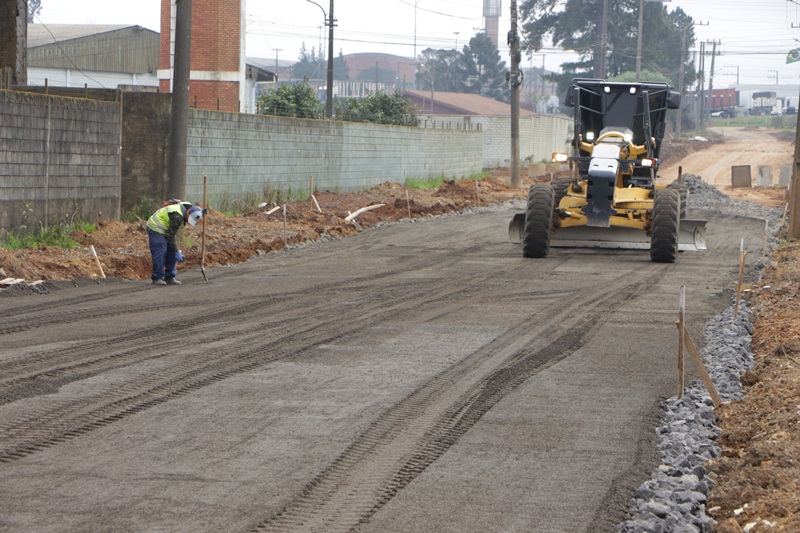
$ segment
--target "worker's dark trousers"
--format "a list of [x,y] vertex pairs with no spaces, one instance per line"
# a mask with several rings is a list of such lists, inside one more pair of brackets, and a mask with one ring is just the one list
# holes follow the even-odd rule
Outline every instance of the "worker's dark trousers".
[[161,279],[168,277],[175,277],[177,274],[175,253],[169,249],[167,236],[156,232],[148,228],[147,230],[152,261],[153,268],[151,278],[152,280]]

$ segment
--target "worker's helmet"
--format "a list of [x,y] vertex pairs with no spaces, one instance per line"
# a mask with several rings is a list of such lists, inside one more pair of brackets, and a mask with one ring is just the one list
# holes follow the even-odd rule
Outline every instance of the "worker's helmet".
[[188,209],[186,216],[187,223],[192,226],[195,226],[198,221],[202,218],[203,214],[203,210],[198,206],[193,206]]

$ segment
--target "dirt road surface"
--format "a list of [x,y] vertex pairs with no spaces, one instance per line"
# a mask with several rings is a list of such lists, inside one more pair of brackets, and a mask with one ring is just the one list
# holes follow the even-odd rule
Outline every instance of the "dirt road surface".
[[677,265],[652,264],[646,252],[555,251],[547,261],[526,260],[505,240],[510,211],[502,210],[386,228],[230,268],[209,269],[210,285],[193,273],[177,293],[133,282],[99,286],[42,298],[11,301],[1,313],[4,399],[18,398],[0,407],[3,435],[2,493],[6,530],[130,530],[237,531],[263,525],[266,531],[339,531],[361,525],[363,531],[510,530],[581,531],[618,521],[631,489],[652,466],[651,441],[660,399],[675,393],[675,319],[680,285],[691,287],[690,324],[696,328],[730,302],[724,290],[733,284],[740,236],[759,240],[762,225],[738,219],[713,219],[708,253],[682,255]]
[[3,301],[0,313],[0,531],[610,531],[622,520],[631,491],[647,478],[658,460],[652,444],[662,399],[676,393],[676,316],[680,286],[688,287],[688,326],[697,340],[704,322],[730,304],[741,240],[758,250],[763,236],[763,222],[709,213],[708,252],[682,254],[676,264],[651,264],[647,252],[554,249],[546,260],[527,260],[506,240],[511,208],[487,208],[481,212],[389,225],[343,239],[277,252],[236,266],[207,268],[208,284],[197,270],[184,273],[182,287],[159,288],[140,280],[123,280]]
[[[786,189],[757,187],[759,166],[772,167],[774,185],[778,185],[781,168],[792,165],[794,149],[793,142],[795,134],[777,135],[768,134],[764,128],[750,128],[717,128],[710,131],[722,142],[710,143],[708,147],[700,150],[695,150],[680,159],[675,159],[660,167],[659,173],[667,181],[674,180],[679,174],[679,167],[686,173],[702,175],[704,181],[713,185],[732,198],[782,208],[786,201],[783,194]],[[731,166],[750,165],[753,188],[732,188],[732,175]],[[774,199],[771,203],[763,201],[770,196]]]

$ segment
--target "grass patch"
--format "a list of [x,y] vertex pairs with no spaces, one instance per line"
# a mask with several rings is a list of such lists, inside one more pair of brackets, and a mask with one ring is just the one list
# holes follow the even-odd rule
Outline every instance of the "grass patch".
[[42,245],[68,249],[73,248],[79,244],[72,238],[72,234],[78,231],[83,231],[87,233],[92,233],[95,229],[95,225],[87,222],[79,222],[72,224],[66,224],[54,225],[47,228],[42,227],[38,230],[32,233],[24,233],[9,232],[0,242],[0,247],[12,249],[37,248]]
[[418,179],[412,178],[406,179],[405,183],[405,187],[412,189],[434,189],[439,187],[443,182],[445,178],[437,177],[438,178]]
[[[405,187],[411,189],[437,189],[445,180],[449,180],[449,178],[442,176],[438,177],[424,179],[412,178],[405,179]],[[470,180],[478,181],[487,178],[490,174],[486,171],[481,172],[457,179],[452,177],[453,181]]]
[[140,220],[148,220],[155,210],[154,207],[155,201],[145,195],[139,197],[136,204],[127,212],[122,216],[122,220],[126,222],[133,223],[137,222]]
[[491,174],[487,171],[483,171],[479,173],[478,173],[462,178],[464,180],[470,180],[479,181],[488,178]]
[[794,130],[797,124],[797,115],[753,116],[746,115],[737,117],[727,118],[710,117],[708,126],[715,127],[761,127]]
[[228,217],[247,213],[257,210],[259,205],[263,203],[279,205],[308,199],[308,190],[303,188],[296,190],[289,186],[288,190],[272,189],[265,185],[261,195],[254,191],[247,192],[244,196],[234,197],[227,191],[214,199],[213,208]]

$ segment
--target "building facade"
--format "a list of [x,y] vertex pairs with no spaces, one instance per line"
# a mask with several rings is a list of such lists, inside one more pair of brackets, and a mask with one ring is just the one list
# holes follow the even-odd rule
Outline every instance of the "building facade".
[[[193,0],[192,7],[189,99],[191,107],[235,112],[244,111],[245,103],[249,101],[247,92],[245,56],[242,52],[245,48],[245,0]],[[162,0],[161,12],[160,57],[158,74],[160,91],[171,92],[174,65],[177,0]]]

